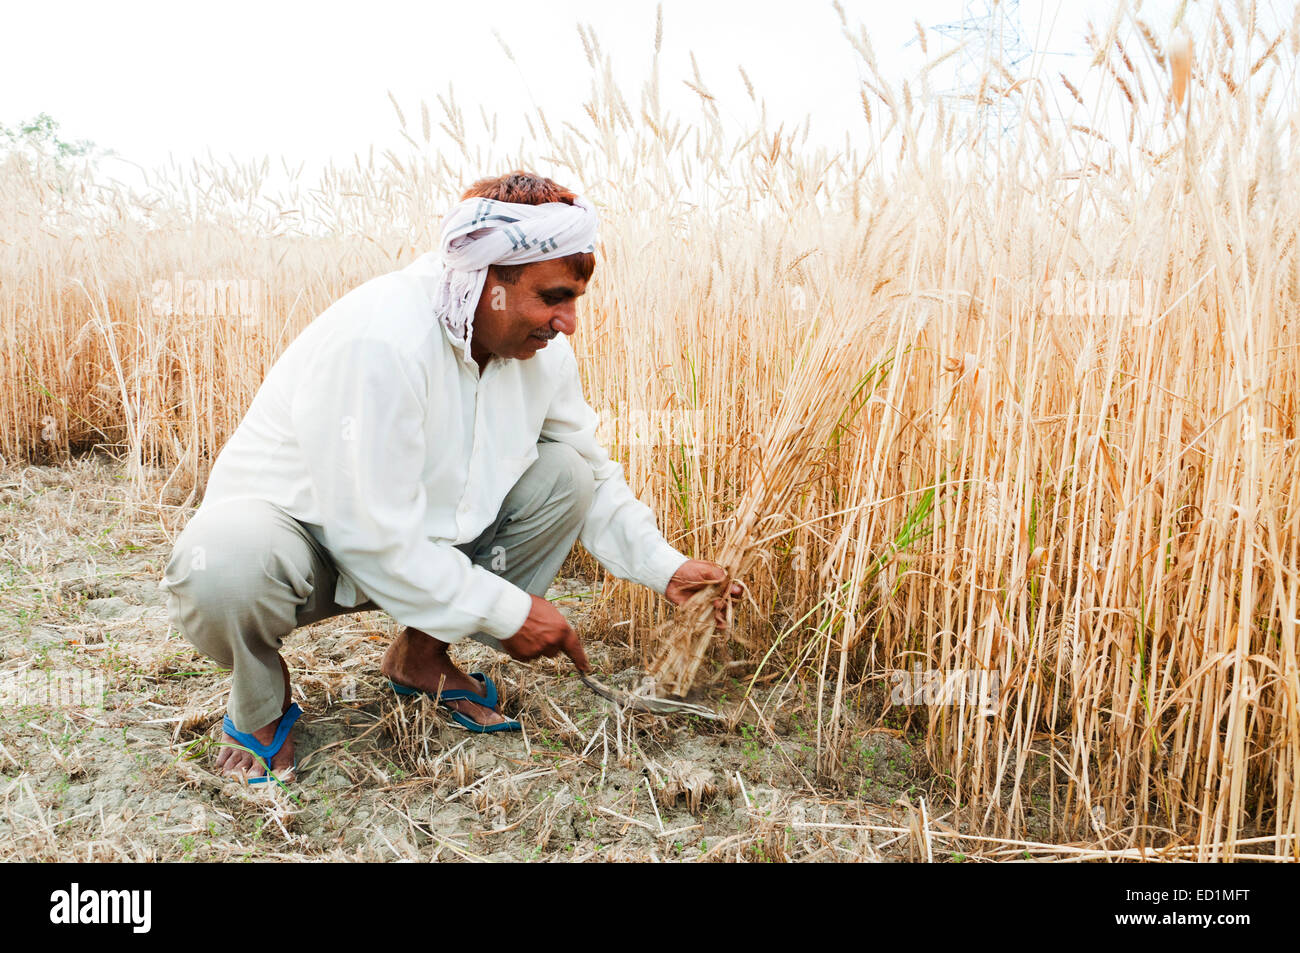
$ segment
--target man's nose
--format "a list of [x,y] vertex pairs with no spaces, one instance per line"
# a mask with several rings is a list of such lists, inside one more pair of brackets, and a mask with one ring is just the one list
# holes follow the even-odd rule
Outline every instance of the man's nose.
[[568,335],[575,333],[576,327],[576,302],[571,300],[559,306],[552,315],[551,327],[558,332]]

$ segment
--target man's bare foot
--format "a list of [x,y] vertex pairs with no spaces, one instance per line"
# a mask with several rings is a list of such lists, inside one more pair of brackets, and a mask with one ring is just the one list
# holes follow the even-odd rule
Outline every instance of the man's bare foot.
[[[251,778],[264,776],[266,772],[263,761],[242,747],[221,747],[216,760],[216,771],[227,777]],[[294,744],[291,731],[282,748],[271,758],[271,769],[277,778],[285,780],[294,763]],[[263,745],[272,743],[281,719],[275,721],[251,733]],[[287,666],[281,657],[280,662],[284,673],[285,699],[283,711],[287,712],[291,704],[290,678]],[[240,745],[237,740],[223,732],[222,742],[227,745]]]
[[[481,695],[483,691],[483,684],[460,670],[450,659],[447,643],[414,629],[408,627],[395,639],[382,660],[381,673],[398,684],[432,693],[440,691],[464,690]],[[443,702],[447,707],[459,712],[478,724],[486,726],[502,723],[508,720],[498,712],[479,704],[462,699]]]

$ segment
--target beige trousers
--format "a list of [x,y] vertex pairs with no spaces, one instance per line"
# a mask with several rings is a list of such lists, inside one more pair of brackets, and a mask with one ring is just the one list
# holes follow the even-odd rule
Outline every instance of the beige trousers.
[[[285,637],[296,628],[337,615],[380,609],[370,601],[355,607],[338,606],[333,599],[338,573],[334,562],[312,528],[265,501],[234,500],[200,508],[177,539],[161,584],[166,593],[170,621],[198,650],[233,671],[228,711],[237,729],[248,733],[278,720],[285,703],[279,652]],[[505,569],[498,574],[533,595],[544,596],[580,531],[594,491],[591,468],[571,447],[553,442],[538,443],[539,457],[509,492],[495,521],[476,539],[457,547],[476,564],[491,571],[503,547]],[[471,637],[500,650],[499,641],[483,632]]]

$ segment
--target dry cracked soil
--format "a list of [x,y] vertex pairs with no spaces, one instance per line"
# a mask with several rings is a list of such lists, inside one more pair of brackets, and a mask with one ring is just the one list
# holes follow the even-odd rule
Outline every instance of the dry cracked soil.
[[[817,770],[816,700],[799,680],[761,682],[746,695],[748,676],[715,675],[702,700],[727,716],[721,723],[627,711],[591,693],[565,664],[547,661],[522,666],[479,645],[455,650],[461,666],[488,672],[502,689],[504,710],[524,723],[522,734],[472,735],[454,726],[427,700],[399,701],[379,674],[379,658],[399,627],[381,611],[343,616],[298,630],[285,641],[296,700],[307,714],[298,724],[298,776],[290,784],[249,786],[216,775],[212,767],[229,676],[169,628],[159,581],[173,539],[194,507],[148,473],[142,495],[132,492],[122,467],[100,454],[53,465],[0,468],[0,848],[0,859],[49,860],[749,860],[895,860],[935,855],[920,826],[943,823],[942,803],[919,747],[902,732],[864,718],[831,776]],[[563,576],[548,595],[574,621],[599,672],[627,684],[638,675],[627,629],[602,623],[598,583]]]

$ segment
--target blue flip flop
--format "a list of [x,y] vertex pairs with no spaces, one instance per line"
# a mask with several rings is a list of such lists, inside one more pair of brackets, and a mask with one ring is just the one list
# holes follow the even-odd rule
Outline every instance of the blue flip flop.
[[[475,672],[470,675],[484,684],[484,691],[481,695],[465,690],[445,690],[439,696],[441,701],[468,700],[484,706],[495,711],[497,707],[498,693],[494,683],[485,673]],[[480,725],[462,713],[451,709],[447,710],[454,722],[466,730],[477,733],[490,733],[521,730],[521,724],[517,721],[508,721],[491,725]],[[424,695],[433,698],[437,693],[422,690],[399,684],[390,679],[389,684],[397,694],[404,696]]]
[[[272,759],[282,748],[294,723],[302,714],[302,710],[294,702],[282,716],[275,735],[271,743],[266,745],[261,744],[254,735],[237,731],[228,713],[223,720],[223,730],[231,737],[261,760],[267,773],[261,776],[248,778],[247,783],[252,784],[265,783],[270,779],[280,780],[272,775],[270,765]],[[296,755],[292,771],[297,769]]]

